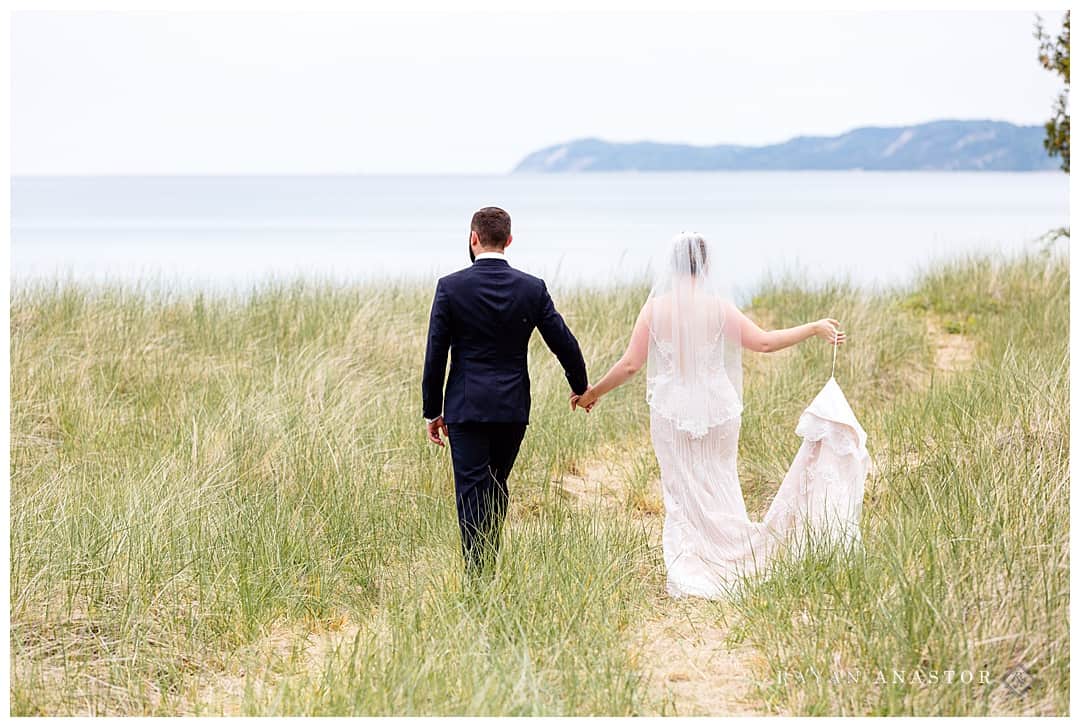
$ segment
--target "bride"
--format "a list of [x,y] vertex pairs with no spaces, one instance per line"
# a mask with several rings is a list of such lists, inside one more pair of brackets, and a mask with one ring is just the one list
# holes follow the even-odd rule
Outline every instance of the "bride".
[[836,319],[826,318],[791,328],[763,331],[736,307],[721,278],[719,257],[701,235],[684,233],[673,239],[651,291],[636,320],[626,352],[595,386],[570,402],[589,411],[601,397],[630,379],[647,362],[647,393],[652,441],[660,468],[665,510],[663,541],[668,593],[674,597],[690,595],[719,598],[745,575],[760,572],[784,545],[799,547],[807,542],[798,535],[816,532],[859,540],[858,526],[866,468],[865,435],[832,377],[800,419],[796,430],[805,440],[763,521],[750,521],[739,484],[736,462],[742,408],[741,348],[772,353],[817,336],[835,347],[847,340]]

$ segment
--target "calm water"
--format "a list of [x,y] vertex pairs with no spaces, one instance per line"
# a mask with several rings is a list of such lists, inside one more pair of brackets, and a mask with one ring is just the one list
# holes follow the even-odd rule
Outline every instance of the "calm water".
[[864,285],[903,282],[919,267],[958,250],[1018,250],[1049,229],[1068,224],[1068,176],[1062,173],[963,173],[743,172],[735,173],[485,176],[169,177],[19,178],[12,179],[12,274],[14,282],[58,274],[86,280],[149,279],[170,285],[227,288],[245,287],[264,278],[311,274],[337,279],[407,277],[427,280],[466,265],[468,222],[474,209],[491,203],[506,208],[513,216],[512,264],[546,277],[553,286],[620,281],[642,274],[657,246],[682,229],[695,229],[722,246],[731,274],[750,289],[764,271],[791,271],[812,281],[843,273]]

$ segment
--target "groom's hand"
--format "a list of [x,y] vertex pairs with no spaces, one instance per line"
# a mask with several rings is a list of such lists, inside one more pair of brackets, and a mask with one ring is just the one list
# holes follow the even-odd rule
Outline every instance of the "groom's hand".
[[448,432],[442,416],[440,416],[427,423],[427,433],[430,441],[440,446],[446,446],[440,435],[448,437]]

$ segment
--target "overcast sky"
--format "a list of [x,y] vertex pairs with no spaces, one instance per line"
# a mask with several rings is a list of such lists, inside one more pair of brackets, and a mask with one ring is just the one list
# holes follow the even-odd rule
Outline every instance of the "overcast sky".
[[[1032,12],[869,13],[668,15],[540,15],[142,14],[18,14],[12,18],[12,169],[14,174],[217,173],[480,173],[508,171],[525,153],[586,135],[613,140],[762,144],[802,134],[836,134],[861,125],[902,125],[944,118],[988,118],[1030,124],[1046,119],[1061,82],[1037,64]],[[1044,16],[1055,29],[1062,13],[1048,10]]]

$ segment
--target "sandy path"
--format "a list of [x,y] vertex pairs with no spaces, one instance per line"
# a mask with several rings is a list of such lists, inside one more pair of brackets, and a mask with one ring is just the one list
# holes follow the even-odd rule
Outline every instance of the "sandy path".
[[[728,645],[727,612],[723,603],[696,598],[672,599],[665,593],[657,593],[649,611],[643,614],[628,645],[637,652],[639,666],[647,676],[651,711],[656,714],[689,716],[694,715],[726,716],[764,714],[753,698],[755,674],[761,672],[762,665],[753,649]],[[628,512],[631,518],[643,526],[652,548],[660,549],[663,519],[662,499],[659,480],[652,479],[644,492],[632,492],[620,484],[624,479],[618,467],[608,462],[597,462],[578,474],[564,476],[560,486],[583,508],[597,507],[614,512]]]
[[969,368],[973,362],[975,350],[975,343],[971,338],[960,333],[950,333],[939,319],[932,315],[928,315],[926,321],[928,337],[934,349],[934,366],[936,370],[949,374]]
[[[753,715],[766,713],[753,699],[756,681],[767,669],[762,658],[750,647],[731,646],[727,642],[728,630],[724,625],[729,615],[723,603],[694,598],[675,600],[657,593],[650,613],[645,615],[630,646],[639,650],[642,668],[648,673],[650,691],[658,713],[684,715]],[[621,484],[625,480],[613,456],[589,466],[582,472],[564,477],[561,486],[583,507],[599,507],[616,512],[627,511],[646,528],[651,547],[659,549],[663,518],[662,498],[659,481],[653,479],[644,493],[633,493]],[[950,333],[936,317],[928,316],[926,320],[928,338],[934,352],[933,369],[946,376],[968,369],[974,364],[975,342],[961,333]]]
[[[628,640],[627,648],[634,651],[638,665],[646,675],[649,694],[646,713],[672,715],[743,715],[762,714],[750,697],[754,686],[755,651],[726,644],[725,611],[721,603],[694,598],[676,600],[658,592]],[[267,633],[228,669],[213,676],[185,700],[178,713],[193,714],[197,704],[199,714],[241,714],[245,689],[250,679],[253,696],[268,694],[278,677],[266,678],[273,673],[319,672],[336,649],[347,649],[364,625],[342,618],[306,635],[302,628],[291,629],[284,625]],[[598,508],[605,512],[627,514],[646,531],[651,547],[660,549],[663,515],[659,481],[652,481],[645,492],[631,493],[624,488],[617,466],[598,462],[579,475],[565,475],[560,488],[583,510]],[[260,664],[259,673],[248,674],[242,664]]]
[[[753,648],[728,645],[727,610],[722,602],[693,598],[674,600],[662,592],[656,594],[628,642],[648,680],[650,713],[670,715],[757,715],[766,713],[753,697],[757,676],[765,673],[765,663]],[[578,507],[628,515],[646,532],[651,547],[659,551],[663,520],[663,504],[659,481],[653,477],[643,491],[626,486],[625,463],[614,453],[589,464],[582,472],[565,475],[557,484]],[[261,663],[268,675],[270,663],[288,663],[287,671],[319,671],[334,651],[350,645],[364,625],[351,623],[344,618],[320,625],[315,632],[292,631],[284,626],[271,632],[245,652],[245,663]],[[216,675],[194,694],[181,713],[191,713],[195,703],[203,714],[240,714],[246,679],[244,668],[237,663],[233,668]],[[970,368],[974,360],[974,340],[960,333],[949,333],[935,316],[926,317],[927,336],[934,351],[934,370],[947,375]],[[259,674],[252,681],[256,695],[271,685]]]

